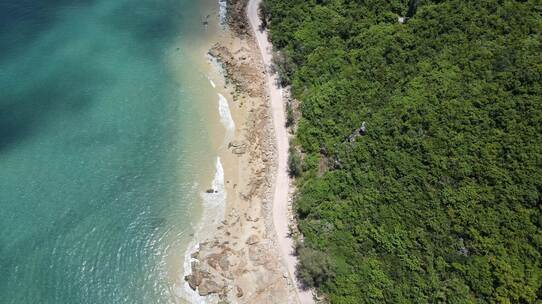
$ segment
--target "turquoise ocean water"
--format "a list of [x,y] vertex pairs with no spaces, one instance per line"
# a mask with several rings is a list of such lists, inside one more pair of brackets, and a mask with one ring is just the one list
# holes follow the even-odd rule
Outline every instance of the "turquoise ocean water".
[[215,95],[206,92],[207,81],[187,55],[196,42],[205,39],[206,31],[201,21],[204,14],[214,12],[216,3],[194,0],[0,0],[0,303],[171,303],[176,301],[172,284],[178,269],[171,265],[171,260],[181,260],[192,230],[191,224],[198,213],[199,188],[196,183],[209,177],[215,166],[207,124],[205,99],[216,102]]

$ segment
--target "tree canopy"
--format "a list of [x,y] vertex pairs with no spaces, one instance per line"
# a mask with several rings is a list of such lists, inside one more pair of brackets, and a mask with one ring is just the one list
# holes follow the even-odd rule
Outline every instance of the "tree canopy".
[[[304,257],[325,261],[326,275],[315,269],[321,262],[302,259],[300,272],[306,282],[322,291],[332,303],[541,303],[542,295],[542,4],[537,0],[481,0],[471,1],[449,0],[264,0],[272,41],[279,55],[276,61],[283,85],[291,85],[293,96],[300,101],[301,114],[294,142],[301,155],[295,203],[299,227],[304,237]],[[367,131],[351,143],[344,140],[365,121]],[[398,17],[407,17],[405,22],[399,23]]]

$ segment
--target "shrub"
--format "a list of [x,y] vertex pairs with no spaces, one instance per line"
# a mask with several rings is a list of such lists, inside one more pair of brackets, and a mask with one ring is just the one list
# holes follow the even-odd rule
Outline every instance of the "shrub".
[[269,6],[266,0],[265,0],[261,2],[260,3],[258,11],[258,12],[261,22],[261,30],[265,30],[267,27],[270,16],[270,13]]
[[290,177],[297,177],[301,174],[302,170],[302,162],[301,158],[299,154],[295,149],[291,147],[289,151],[288,162],[288,168]]
[[285,124],[287,128],[288,128],[294,125],[295,121],[294,119],[294,115],[292,107],[291,102],[288,101],[286,104],[286,122]]
[[277,52],[273,57],[272,62],[272,68],[273,72],[278,74],[279,84],[284,87],[291,84],[291,79],[293,72],[295,68],[295,64],[292,59],[281,52]]
[[331,259],[328,255],[321,251],[306,247],[301,246],[298,250],[298,256],[299,262],[297,266],[297,275],[301,282],[307,287],[319,287],[327,280],[335,276],[335,274]]

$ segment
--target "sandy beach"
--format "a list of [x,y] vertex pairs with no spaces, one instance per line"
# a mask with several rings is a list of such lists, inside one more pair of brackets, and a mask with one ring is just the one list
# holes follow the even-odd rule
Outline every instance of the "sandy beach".
[[[201,241],[190,248],[185,263],[185,273],[176,284],[181,287],[181,298],[190,303],[218,303],[223,300],[229,303],[298,303],[293,281],[281,257],[272,218],[273,184],[277,162],[272,113],[268,100],[265,82],[266,74],[259,51],[246,17],[246,1],[234,1],[228,5],[227,28],[207,52],[211,62],[216,61],[219,71],[209,72],[209,80],[227,103],[235,127],[233,131],[218,139],[226,138],[218,153],[223,170],[223,188],[217,187],[216,177],[203,195],[226,196],[226,206],[211,207],[214,212],[224,212],[223,220],[214,223],[210,218],[209,211],[205,210],[201,231],[196,237]],[[221,108],[220,120],[225,118]],[[225,121],[224,126],[227,130],[229,123]]]
[[221,96],[228,102],[235,129],[231,134],[226,133],[226,141],[218,154],[224,169],[224,189],[217,189],[215,180],[207,191],[209,195],[220,195],[220,191],[225,191],[226,205],[223,210],[225,219],[216,224],[205,215],[203,233],[199,236],[202,241],[191,249],[185,263],[186,270],[184,279],[185,294],[190,302],[215,303],[222,301],[229,303],[314,303],[311,292],[302,290],[295,278],[296,259],[293,253],[293,240],[290,235],[289,225],[293,220],[289,198],[290,180],[287,171],[288,148],[289,136],[285,126],[284,103],[282,89],[276,85],[276,76],[271,73],[271,46],[267,39],[267,32],[259,30],[258,6],[260,1],[232,1],[228,4],[226,20],[227,29],[207,53],[212,62],[216,62],[220,71],[211,75],[209,79],[213,87],[220,88]]

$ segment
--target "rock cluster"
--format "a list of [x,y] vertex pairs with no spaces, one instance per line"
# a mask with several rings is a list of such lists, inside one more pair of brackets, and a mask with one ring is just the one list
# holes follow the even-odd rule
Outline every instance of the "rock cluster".
[[[240,135],[228,144],[228,150],[235,155],[243,171],[243,179],[228,192],[228,196],[233,202],[227,208],[227,215],[209,240],[199,244],[199,250],[191,255],[191,272],[185,278],[191,288],[202,296],[212,295],[222,303],[292,303],[289,280],[284,274],[284,268],[277,251],[269,206],[271,191],[271,182],[276,161],[274,157],[275,146],[270,113],[265,92],[263,68],[259,56],[259,52],[249,35],[242,36],[238,35],[232,43],[215,44],[208,53],[218,59],[222,66],[229,85],[241,99],[238,104],[245,103],[246,119]],[[244,6],[247,0],[231,1],[232,5],[243,3],[241,12],[244,20]]]
[[245,8],[249,0],[228,0],[227,9],[227,22],[230,29],[238,36],[244,38],[249,38],[251,35],[251,29],[247,19],[245,15]]
[[239,48],[233,52],[227,47],[217,42],[209,51],[208,54],[218,60],[222,65],[226,74],[227,79],[235,88],[236,92],[246,94],[251,97],[261,97],[264,77],[260,69],[258,69],[259,62],[250,55],[250,51],[246,48]]
[[238,155],[245,154],[247,149],[247,144],[237,140],[234,140],[228,144],[228,148],[231,148],[233,153]]
[[202,296],[216,294],[219,299],[232,303],[254,303],[259,299],[264,298],[275,299],[271,302],[267,301],[263,303],[278,303],[274,301],[282,299],[281,303],[287,303],[287,295],[285,291],[286,282],[280,264],[277,260],[272,242],[267,239],[261,239],[258,233],[254,233],[245,239],[234,242],[225,241],[227,233],[246,226],[251,230],[255,230],[249,223],[258,223],[261,218],[253,218],[246,214],[241,216],[236,212],[231,212],[228,216],[216,237],[211,241],[200,243],[199,251],[192,253],[191,274],[184,277],[190,287]]

